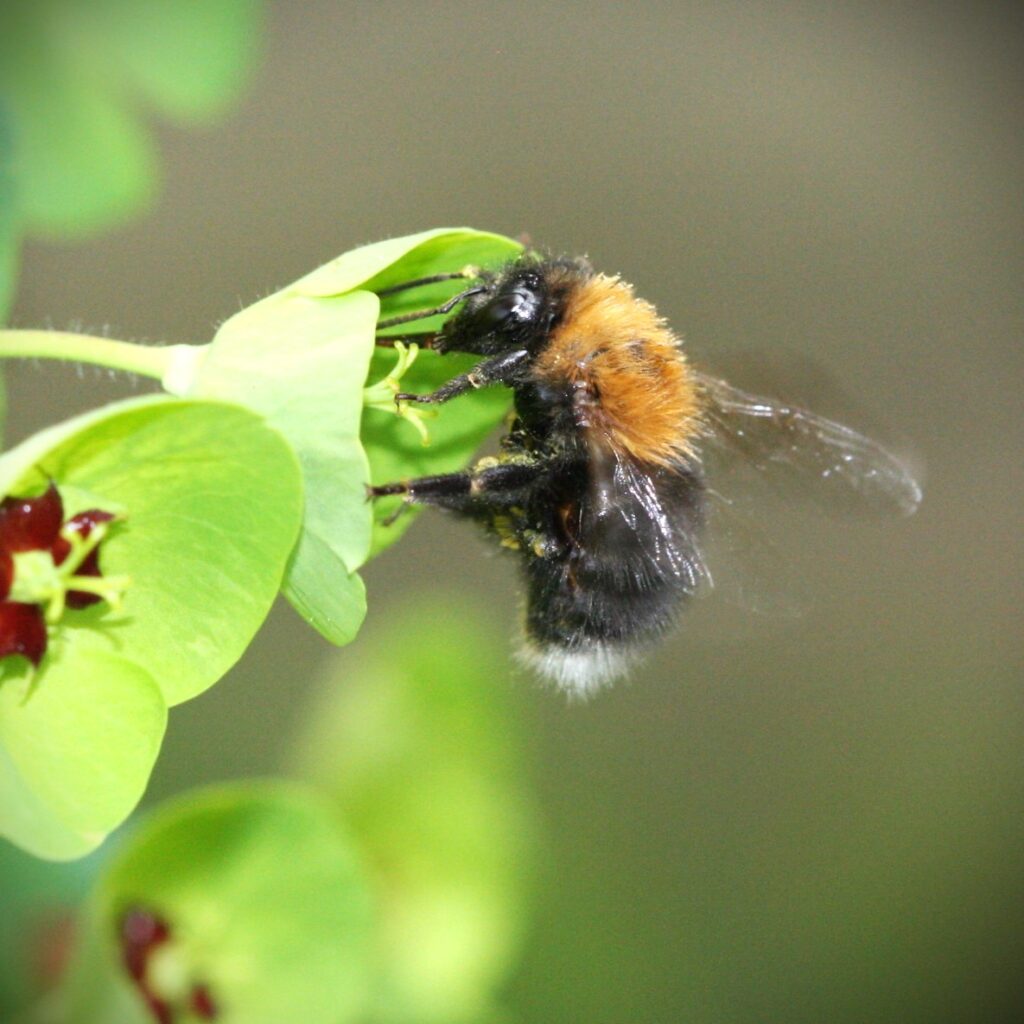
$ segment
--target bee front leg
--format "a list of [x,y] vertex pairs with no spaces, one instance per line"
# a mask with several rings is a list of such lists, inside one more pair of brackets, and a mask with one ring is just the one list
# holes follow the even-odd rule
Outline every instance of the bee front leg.
[[395,395],[396,401],[409,401],[419,403],[443,403],[466,392],[492,384],[509,382],[517,369],[528,359],[528,352],[524,350],[515,350],[484,360],[468,372],[454,377],[432,393],[419,395],[410,393],[399,393]]

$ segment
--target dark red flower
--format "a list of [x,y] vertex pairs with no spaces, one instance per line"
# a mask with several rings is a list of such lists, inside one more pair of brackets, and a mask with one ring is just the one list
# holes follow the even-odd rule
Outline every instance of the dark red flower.
[[202,1020],[215,1020],[218,1014],[217,1006],[207,985],[199,983],[194,985],[191,991],[189,1001],[192,1012]]
[[[8,497],[0,501],[0,658],[21,654],[38,667],[47,647],[47,617],[56,622],[65,607],[82,608],[103,600],[102,588],[78,589],[73,584],[102,576],[99,561],[99,543],[89,546],[84,544],[97,526],[108,523],[114,518],[111,513],[98,509],[83,511],[64,523],[63,500],[52,481],[46,491],[37,497]],[[18,556],[32,557],[28,552],[41,552],[50,558],[22,565],[22,578],[18,574]],[[53,571],[67,563],[64,573]]]
[[[108,522],[114,518],[112,514],[101,510],[92,509],[78,514],[70,519],[64,526],[63,534],[76,533],[84,539],[88,537],[96,524]],[[95,547],[76,568],[76,575],[98,577],[102,575],[99,565],[99,547]],[[71,589],[67,592],[66,603],[69,608],[83,608],[102,600],[100,595]],[[65,536],[58,536],[51,548],[55,564],[61,566],[71,549],[71,545]]]
[[17,654],[25,657],[38,667],[46,648],[47,640],[46,626],[42,612],[38,605],[6,601],[0,604],[0,657]]
[[171,1024],[180,1019],[214,1020],[218,1015],[218,1007],[206,982],[192,979],[187,995],[163,993],[154,986],[154,979],[150,977],[150,964],[152,955],[157,948],[167,945],[173,948],[174,940],[171,926],[163,916],[141,907],[132,907],[121,916],[118,929],[123,964],[149,1010],[158,1024]]
[[120,924],[120,936],[123,962],[130,976],[137,981],[141,981],[145,976],[148,959],[153,949],[170,939],[170,930],[166,921],[152,913],[140,908],[132,908],[122,916]]
[[51,482],[45,494],[32,498],[6,497],[0,504],[0,548],[10,553],[39,549],[49,549],[58,538],[63,518],[63,503],[55,485]]

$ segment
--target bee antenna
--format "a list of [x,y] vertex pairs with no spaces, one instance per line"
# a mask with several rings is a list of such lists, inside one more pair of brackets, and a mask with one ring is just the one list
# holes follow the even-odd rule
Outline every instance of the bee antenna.
[[487,291],[487,285],[475,285],[457,294],[439,306],[431,309],[417,311],[383,320],[378,321],[378,329],[384,329],[437,315],[447,314],[461,302],[470,297]]

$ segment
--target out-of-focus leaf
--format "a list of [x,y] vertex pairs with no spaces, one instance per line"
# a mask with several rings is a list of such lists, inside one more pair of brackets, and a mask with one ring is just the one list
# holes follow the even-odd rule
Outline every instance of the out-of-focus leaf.
[[109,69],[92,59],[94,55],[73,46],[74,9],[68,5],[8,4],[0,15],[0,89],[11,118],[18,208],[27,231],[66,235],[83,234],[122,220],[138,211],[153,195],[156,161],[151,139],[110,86]]
[[447,1023],[483,1020],[518,950],[538,832],[505,674],[495,670],[494,653],[506,647],[474,608],[451,594],[430,592],[389,617],[390,627],[336,658],[295,748],[295,770],[327,789],[375,864],[382,909],[373,1020]]
[[[13,158],[13,146],[9,116],[2,94],[0,97],[0,325],[5,323],[15,287],[18,249],[20,237],[16,204]],[[2,436],[3,416],[3,389],[0,381],[0,436]]]
[[40,996],[43,990],[54,982],[61,967],[70,937],[72,915],[84,898],[97,871],[99,854],[61,865],[43,861],[6,843],[0,843],[0,935],[0,1021],[15,1020],[15,1011]]
[[[69,1024],[143,1024],[151,1020],[123,966],[118,941],[122,916],[133,907],[157,916],[168,926],[171,936],[161,951],[163,994],[170,996],[168,979],[189,987],[202,983],[212,998],[220,1024],[279,1024],[286,1021],[332,1024],[361,1021],[367,994],[372,911],[363,871],[331,806],[309,790],[289,784],[260,782],[220,786],[186,794],[160,808],[116,855],[100,881],[82,925],[82,941],[60,996],[57,1018]],[[159,989],[160,978],[148,978]]]
[[10,3],[0,5],[0,97],[10,116],[19,214],[27,231],[60,236],[82,235],[120,222],[144,208],[156,191],[157,157],[153,141],[134,108],[137,93],[177,118],[209,115],[236,95],[253,51],[257,5],[253,0],[208,0],[204,2],[105,0],[66,0],[46,3]]
[[82,25],[96,45],[123,68],[128,83],[169,116],[182,121],[206,118],[219,113],[236,99],[245,84],[258,50],[263,4],[256,0],[90,0],[81,6],[89,13]]
[[[15,203],[15,192],[13,166],[13,151],[9,119],[3,99],[0,95],[0,327],[5,323],[13,297],[17,273],[17,257],[20,239],[20,233]],[[6,389],[2,365],[0,367],[0,443],[1,447],[6,424]]]

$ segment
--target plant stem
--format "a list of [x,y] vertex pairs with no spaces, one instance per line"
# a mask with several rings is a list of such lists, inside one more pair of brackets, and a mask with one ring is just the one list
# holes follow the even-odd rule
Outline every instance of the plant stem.
[[160,381],[167,391],[177,394],[182,393],[206,347],[189,345],[151,346],[69,332],[34,330],[0,330],[0,358],[46,358],[88,363],[149,377]]

